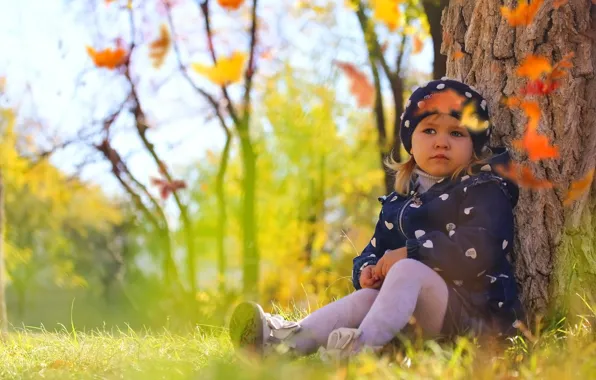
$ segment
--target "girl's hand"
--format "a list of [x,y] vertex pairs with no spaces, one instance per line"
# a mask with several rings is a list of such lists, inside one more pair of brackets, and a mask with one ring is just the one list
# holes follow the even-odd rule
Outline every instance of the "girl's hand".
[[407,258],[407,251],[406,246],[398,249],[386,251],[382,258],[378,261],[374,271],[374,275],[379,278],[383,280],[386,276],[392,266],[397,262],[403,259]]
[[361,288],[367,288],[378,289],[381,287],[382,281],[381,279],[374,275],[374,271],[375,265],[369,265],[364,268],[361,272],[360,278],[359,280]]

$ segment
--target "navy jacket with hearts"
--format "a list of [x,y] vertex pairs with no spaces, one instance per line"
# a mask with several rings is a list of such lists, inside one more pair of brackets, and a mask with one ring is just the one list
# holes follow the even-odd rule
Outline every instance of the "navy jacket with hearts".
[[408,197],[394,193],[378,198],[382,205],[374,235],[361,254],[354,259],[353,282],[356,289],[360,289],[359,278],[363,267],[375,264],[389,250],[406,247],[408,258],[416,259],[437,271],[452,290],[456,292],[474,312],[487,319],[503,333],[510,334],[512,325],[517,320],[523,318],[523,311],[518,296],[517,286],[507,254],[511,252],[514,235],[513,209],[517,203],[519,192],[515,184],[499,176],[493,169],[500,164],[507,164],[510,160],[508,150],[501,148],[493,148],[494,155],[473,170],[473,176],[464,172],[455,179],[447,178],[435,184],[423,194],[417,194],[414,184]]

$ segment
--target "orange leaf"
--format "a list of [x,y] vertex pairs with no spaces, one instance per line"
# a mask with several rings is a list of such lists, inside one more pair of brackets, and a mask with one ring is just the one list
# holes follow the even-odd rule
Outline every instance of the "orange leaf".
[[520,106],[524,111],[528,117],[528,124],[527,128],[535,131],[538,127],[541,114],[540,106],[537,102],[533,101],[523,101]]
[[421,39],[419,35],[415,35],[413,41],[413,49],[412,54],[419,54],[421,51],[422,53],[424,41]]
[[217,0],[220,6],[226,9],[231,10],[235,10],[237,9],[243,4],[244,0]]
[[518,186],[533,189],[543,189],[552,188],[553,184],[548,180],[536,178],[532,172],[531,168],[522,164],[514,162],[511,162],[508,166],[500,165],[495,166],[495,170],[502,176],[516,183]]
[[568,0],[555,0],[553,4],[554,9],[558,9],[560,7],[568,3]]
[[92,59],[97,67],[102,67],[110,69],[114,69],[119,66],[123,65],[126,61],[127,57],[126,51],[121,47],[114,49],[108,48],[100,51],[96,51],[93,47],[87,46],[86,48],[89,55]]
[[515,140],[513,143],[516,148],[523,148],[527,151],[529,160],[538,161],[542,159],[557,158],[559,155],[559,149],[555,146],[551,146],[547,137],[539,134],[533,129],[528,126],[524,135],[521,140]]
[[593,181],[594,177],[595,169],[590,170],[584,177],[579,180],[572,182],[569,190],[567,193],[563,203],[566,206],[570,205],[574,201],[578,199],[581,195],[589,189]]
[[511,26],[526,26],[531,24],[533,20],[544,0],[529,0],[529,3],[524,0],[520,0],[517,7],[513,9],[503,6],[500,8],[502,16],[507,19],[507,20]]
[[570,52],[563,57],[561,61],[560,61],[554,66],[552,71],[549,77],[550,80],[560,79],[566,75],[566,72],[562,69],[569,69],[573,67],[573,63],[571,62],[571,58],[575,56],[574,52]]
[[171,45],[171,39],[170,34],[166,25],[162,24],[160,27],[160,34],[158,38],[150,43],[149,48],[149,55],[152,62],[153,66],[157,68],[161,66],[163,63]]
[[459,50],[454,53],[454,59],[457,60],[461,59],[466,55],[460,50]]
[[455,91],[451,89],[432,94],[429,98],[418,103],[417,115],[428,112],[435,112],[449,114],[453,111],[458,111],[462,108],[465,98]]
[[351,83],[350,86],[350,91],[355,97],[360,108],[361,107],[371,107],[375,101],[375,88],[369,81],[366,75],[357,69],[354,64],[336,61],[336,65],[341,69],[349,79]]
[[517,70],[517,75],[535,80],[539,79],[543,73],[549,73],[552,71],[552,67],[549,61],[544,57],[532,55],[528,55],[523,61]]

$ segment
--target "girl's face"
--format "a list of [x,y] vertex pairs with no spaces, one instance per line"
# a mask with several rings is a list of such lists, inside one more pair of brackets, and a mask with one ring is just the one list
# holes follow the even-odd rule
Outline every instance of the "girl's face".
[[418,166],[429,175],[444,177],[452,174],[461,167],[467,166],[472,161],[473,151],[473,145],[471,137],[469,133],[465,127],[461,126],[459,120],[449,115],[443,114],[436,114],[424,118],[417,126],[412,136],[412,145],[411,152]]

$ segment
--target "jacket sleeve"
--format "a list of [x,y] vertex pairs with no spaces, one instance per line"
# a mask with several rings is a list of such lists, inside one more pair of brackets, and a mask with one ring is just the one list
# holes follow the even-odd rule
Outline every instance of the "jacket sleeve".
[[384,254],[387,249],[387,235],[388,231],[384,219],[382,210],[381,210],[378,221],[375,228],[375,232],[372,238],[361,254],[353,259],[353,265],[352,278],[353,284],[356,290],[361,288],[359,281],[361,272],[366,266],[372,265],[376,265],[378,261]]
[[418,231],[418,239],[407,239],[406,244],[408,257],[419,260],[459,285],[483,276],[493,267],[499,258],[506,254],[508,249],[512,246],[514,223],[512,205],[507,192],[502,187],[504,183],[495,179],[463,189],[466,193],[461,203],[458,214],[453,223],[448,223],[444,230]]

